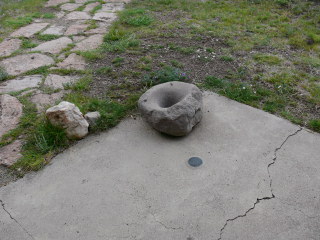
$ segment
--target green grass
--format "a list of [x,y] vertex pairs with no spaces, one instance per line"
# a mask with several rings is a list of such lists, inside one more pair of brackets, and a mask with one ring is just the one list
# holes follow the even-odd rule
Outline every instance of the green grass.
[[25,49],[34,48],[39,45],[35,43],[31,40],[24,38],[22,40],[21,48]]
[[315,131],[320,132],[320,119],[316,119],[318,120],[310,120],[308,124],[308,125],[311,129]]
[[127,25],[136,27],[145,26],[149,26],[154,20],[146,10],[138,8],[134,9],[126,9],[123,11],[119,13],[119,19],[122,24],[126,24]]
[[264,63],[270,65],[278,65],[283,61],[278,57],[273,55],[261,54],[257,54],[253,56],[253,59],[257,61],[256,62],[263,64]]
[[147,85],[150,86],[167,82],[174,81],[188,81],[188,77],[187,73],[178,68],[167,66],[165,66],[165,67],[161,69],[146,75],[142,78],[142,83]]
[[6,72],[1,66],[0,69],[0,82],[6,80],[8,77],[9,76]]
[[37,34],[36,37],[37,39],[43,41],[47,41],[54,40],[60,37],[59,35],[47,34]]

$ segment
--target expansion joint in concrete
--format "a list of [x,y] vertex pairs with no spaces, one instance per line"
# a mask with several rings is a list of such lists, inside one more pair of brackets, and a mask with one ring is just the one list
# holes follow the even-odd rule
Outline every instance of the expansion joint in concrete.
[[11,214],[5,207],[5,205],[3,201],[1,200],[0,199],[0,203],[3,209],[13,221],[17,223],[22,230],[32,239],[34,240],[34,237],[20,224]]
[[275,164],[277,159],[277,152],[282,149],[282,148],[289,139],[290,138],[296,135],[301,131],[302,131],[302,128],[301,127],[293,133],[287,136],[280,146],[275,149],[273,158],[271,163],[268,164],[267,168],[270,184],[271,197],[269,197],[257,198],[257,199],[251,208],[250,208],[243,214],[237,216],[233,218],[227,219],[224,225],[220,230],[220,234],[218,240],[221,240],[225,229],[227,227],[228,223],[236,220],[240,218],[242,218],[246,217],[248,213],[255,209],[256,205],[263,201],[268,200],[274,199],[275,197],[272,187],[272,180],[269,169],[270,167],[271,166]]

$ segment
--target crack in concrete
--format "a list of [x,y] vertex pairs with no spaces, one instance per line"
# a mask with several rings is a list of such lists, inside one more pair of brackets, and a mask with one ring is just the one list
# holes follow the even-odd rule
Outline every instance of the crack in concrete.
[[5,207],[5,205],[3,201],[1,200],[0,199],[0,203],[3,209],[13,221],[15,221],[21,228],[31,239],[35,240],[33,236],[17,221],[10,213]]
[[156,222],[163,226],[165,228],[169,230],[183,230],[183,228],[181,227],[172,227],[168,226],[160,221],[158,220],[157,219],[153,213],[150,214],[153,216],[153,217],[155,221]]
[[255,209],[256,205],[262,201],[266,200],[270,200],[275,198],[272,187],[272,180],[269,169],[270,167],[271,166],[275,164],[277,159],[277,152],[282,149],[282,148],[289,139],[290,138],[298,134],[303,128],[300,127],[300,128],[293,133],[287,136],[285,140],[283,141],[281,145],[274,150],[274,155],[271,163],[268,164],[267,169],[270,185],[269,183],[271,194],[272,194],[271,197],[269,197],[257,198],[257,199],[252,207],[248,209],[245,213],[237,216],[233,218],[227,219],[224,225],[220,230],[220,235],[218,239],[219,240],[221,240],[223,235],[223,233],[229,222],[231,222],[236,220],[239,218],[241,218],[246,217],[249,212]]

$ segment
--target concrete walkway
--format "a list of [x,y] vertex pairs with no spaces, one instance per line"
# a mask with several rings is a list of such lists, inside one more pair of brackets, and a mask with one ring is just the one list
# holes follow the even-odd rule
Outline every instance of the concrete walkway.
[[[240,240],[257,239],[261,240],[320,239],[320,135],[308,131],[267,113],[235,102],[214,94],[206,94],[204,119],[189,136],[182,138],[170,138],[160,134],[149,127],[140,119],[127,119],[113,129],[97,136],[91,136],[59,155],[42,171],[28,175],[23,178],[0,189],[0,197],[2,205],[0,209],[0,240],[20,239],[80,240],[153,239],[166,240],[173,239],[198,240],[221,239]],[[187,165],[187,159],[193,156],[198,156],[204,160],[204,164],[196,169]]]

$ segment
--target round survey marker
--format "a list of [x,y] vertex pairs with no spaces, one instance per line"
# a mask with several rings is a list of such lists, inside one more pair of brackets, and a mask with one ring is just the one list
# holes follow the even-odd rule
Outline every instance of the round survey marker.
[[200,167],[198,166],[202,165],[203,162],[201,158],[197,157],[192,157],[188,160],[188,164],[193,167]]

